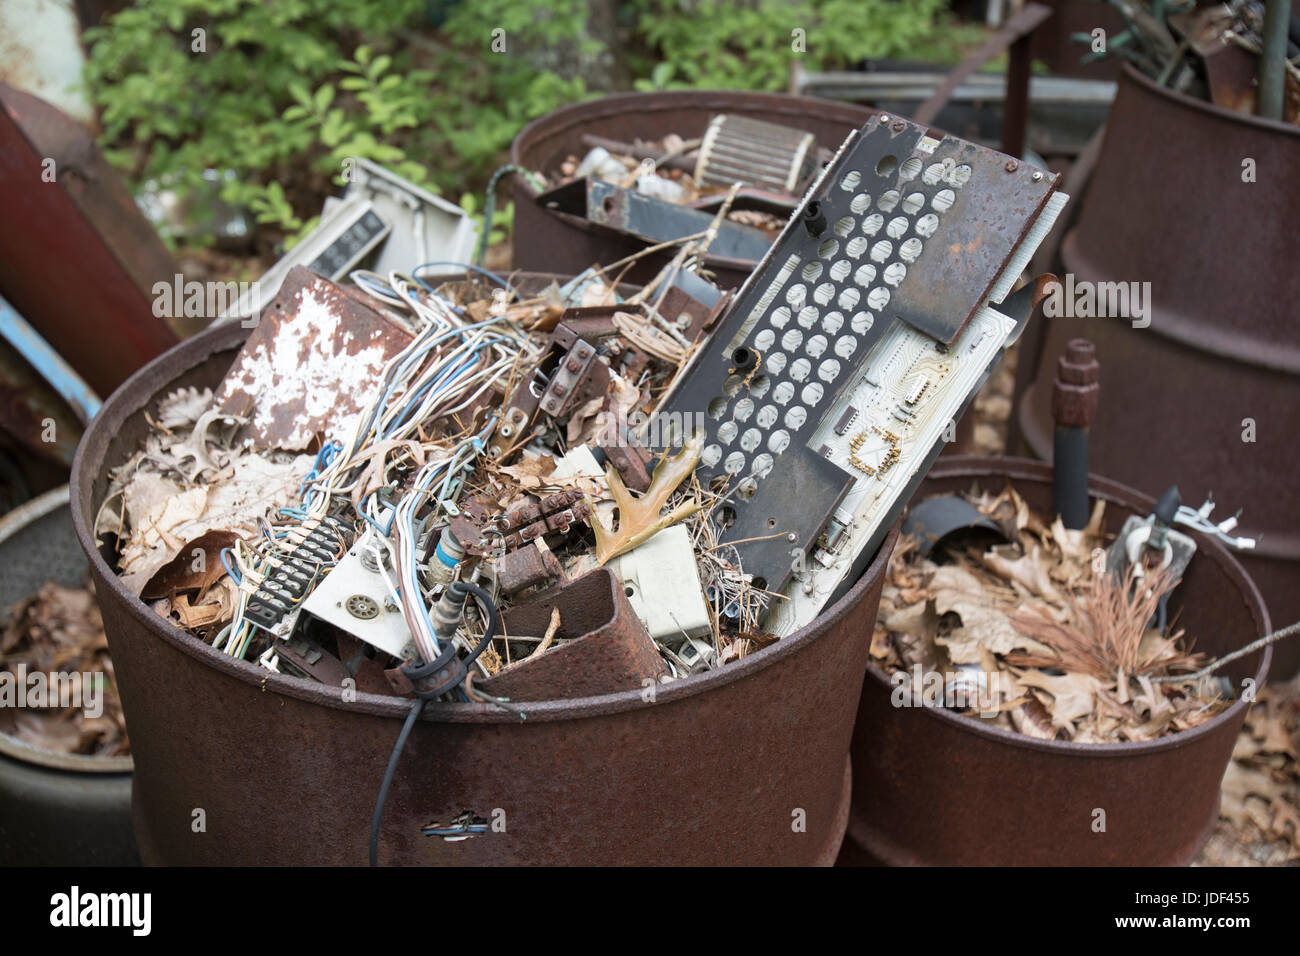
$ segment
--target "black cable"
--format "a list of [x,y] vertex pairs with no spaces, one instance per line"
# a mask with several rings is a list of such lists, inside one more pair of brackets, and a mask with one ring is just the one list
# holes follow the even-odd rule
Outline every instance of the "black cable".
[[487,623],[483,637],[465,662],[467,666],[475,661],[486,648],[498,630],[499,624],[499,614],[496,606],[488,592],[480,586],[471,582],[457,581],[451,585],[452,590],[473,596],[480,609],[484,614]]
[[[407,740],[427,701],[451,690],[463,680],[468,668],[489,645],[499,626],[499,614],[495,604],[486,590],[474,583],[458,581],[450,585],[453,592],[473,596],[487,622],[483,637],[469,656],[460,664],[459,677],[453,684],[439,687],[436,691],[418,691],[392,751],[378,795],[372,820],[369,845],[369,862],[372,867],[378,867],[378,846],[381,823],[388,794],[399,761]],[[402,671],[409,677],[420,678],[446,664],[441,656],[432,666],[419,663],[405,666]]]
[[378,867],[378,846],[380,827],[388,792],[395,774],[396,768],[407,739],[425,704],[425,699],[417,697],[414,702],[392,751],[380,789],[372,820],[369,847],[369,862],[372,867]]

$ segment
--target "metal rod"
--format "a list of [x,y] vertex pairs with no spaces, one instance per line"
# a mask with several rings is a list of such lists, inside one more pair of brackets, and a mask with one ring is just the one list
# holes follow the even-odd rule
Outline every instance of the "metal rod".
[[1088,484],[1088,451],[1089,429],[1097,409],[1099,394],[1099,369],[1093,344],[1085,339],[1073,339],[1067,345],[1066,352],[1058,361],[1056,378],[1053,384],[1052,405],[1055,424],[1053,465],[1055,506],[1066,529],[1086,528],[1090,515]]
[[[1028,38],[1037,27],[1051,15],[1051,9],[1041,4],[1030,3],[1005,22],[1001,29],[969,56],[945,78],[943,82],[917,111],[912,119],[920,125],[930,125],[947,103],[956,88],[982,65],[1011,47],[1015,61],[1015,48]],[[1012,84],[1017,81],[1008,71],[1008,100],[1012,95]],[[1023,80],[1027,93],[1028,73],[1027,60]],[[1026,45],[1022,54],[1028,57],[1028,49]]]
[[1259,64],[1259,90],[1257,104],[1257,114],[1265,118],[1281,121],[1283,117],[1287,34],[1289,25],[1290,5],[1286,0],[1267,0],[1263,25],[1263,47]]

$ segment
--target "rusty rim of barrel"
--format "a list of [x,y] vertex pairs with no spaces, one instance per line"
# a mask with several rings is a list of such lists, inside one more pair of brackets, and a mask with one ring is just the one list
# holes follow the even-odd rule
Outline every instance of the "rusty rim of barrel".
[[[986,739],[1034,751],[1072,756],[1123,757],[1168,750],[1214,732],[1219,725],[1252,705],[1238,696],[1229,707],[1206,722],[1190,730],[1145,741],[1092,744],[1034,738],[1001,728],[988,726],[983,722],[941,707],[916,708],[925,718],[937,720]],[[1052,481],[1053,471],[1051,465],[1029,459],[1010,457],[956,456],[950,458],[940,458],[927,475],[925,480],[963,478],[975,481],[1009,481],[1013,486],[1017,480]],[[1188,530],[1197,541],[1198,555],[1211,557],[1239,589],[1241,597],[1260,630],[1242,644],[1266,634],[1272,629],[1266,606],[1253,581],[1226,548],[1201,534]],[[1105,500],[1108,505],[1154,507],[1155,499],[1121,483],[1097,475],[1089,474],[1089,498]],[[1274,649],[1269,645],[1263,648],[1260,663],[1253,677],[1256,687],[1263,688]],[[892,691],[890,676],[869,660],[866,679]]]
[[[127,589],[99,551],[94,536],[94,484],[107,460],[111,442],[127,421],[137,415],[178,379],[224,352],[234,353],[250,330],[231,322],[206,331],[182,343],[140,368],[111,395],[91,424],[77,450],[72,472],[71,499],[73,521],[81,546],[96,573],[153,636],[224,674],[312,704],[366,714],[403,719],[410,713],[410,699],[357,691],[355,701],[345,702],[335,687],[268,671],[251,662],[229,657],[156,614]],[[584,718],[667,704],[736,682],[793,654],[832,630],[831,626],[847,617],[878,576],[882,575],[899,533],[894,527],[852,589],[811,624],[734,663],[699,674],[656,685],[653,702],[644,701],[642,688],[597,696],[517,704],[531,722]],[[521,723],[518,716],[494,705],[436,701],[426,705],[423,719],[441,722],[472,723]],[[86,465],[87,458],[100,464],[92,468]]]
[[[750,112],[760,109],[764,117],[773,119],[805,117],[812,110],[822,117],[842,121],[854,129],[861,127],[876,109],[828,100],[777,93],[733,90],[682,90],[644,93],[621,93],[563,107],[532,121],[517,134],[511,144],[510,161],[516,168],[529,168],[522,154],[537,140],[562,136],[573,127],[587,127],[612,117],[640,113],[671,112],[686,107],[724,112],[731,110]],[[747,272],[753,269],[754,261],[705,253],[705,262],[712,267]],[[575,229],[586,232],[598,232],[607,228],[575,215],[551,209],[549,213]],[[512,178],[533,199],[541,194],[528,179],[515,172]],[[826,143],[827,148],[838,149],[840,143]]]

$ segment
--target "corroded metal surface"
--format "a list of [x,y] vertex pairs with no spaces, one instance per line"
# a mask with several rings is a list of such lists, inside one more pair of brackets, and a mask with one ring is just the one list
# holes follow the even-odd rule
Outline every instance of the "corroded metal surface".
[[65,468],[70,467],[77,444],[82,434],[82,426],[68,405],[46,381],[39,376],[9,342],[0,337],[0,431],[6,432],[21,444],[25,451],[38,458]]
[[[589,133],[624,142],[659,139],[672,132],[684,136],[701,135],[714,116],[722,113],[745,116],[813,132],[820,147],[836,150],[850,132],[861,127],[874,111],[856,106],[775,94],[717,91],[677,91],[609,96],[556,111],[530,124],[516,137],[511,149],[511,163],[550,174],[570,155],[584,156],[589,148],[581,138]],[[514,176],[515,224],[512,240],[513,261],[518,268],[578,273],[595,263],[608,263],[644,249],[645,242],[606,230],[576,216],[541,208],[536,201],[537,193],[518,175]],[[725,289],[737,288],[754,268],[755,260],[707,256],[705,265],[716,274],[716,284]],[[655,275],[673,253],[647,257],[629,271],[628,281],[646,281]]]
[[505,633],[540,637],[547,632],[553,609],[560,610],[560,622],[553,639],[561,643],[513,664],[475,685],[487,693],[516,701],[561,700],[652,686],[668,673],[655,645],[624,594],[620,582],[609,570],[601,568],[508,610],[504,616]]
[[[938,707],[894,707],[890,677],[871,664],[864,684],[853,742],[854,798],[843,862],[945,865],[1181,865],[1192,861],[1218,819],[1219,784],[1249,706],[1241,699],[1212,720],[1190,731],[1147,742],[1103,745],[1038,740],[987,725]],[[1169,608],[1196,641],[1197,650],[1220,656],[1270,631],[1269,616],[1255,587],[1234,559],[1219,543],[1196,534],[1199,551]],[[1051,467],[1024,459],[940,458],[916,497],[967,492],[974,483],[996,493],[1009,479],[1030,505],[1044,512],[1052,507]],[[1106,529],[1115,532],[1128,514],[1149,514],[1153,500],[1112,480],[1091,478],[1092,494],[1107,501]],[[1271,647],[1230,664],[1224,672],[1238,689],[1250,678],[1259,686],[1266,679]],[[1105,832],[1094,830],[1098,809],[1105,811]]]
[[370,305],[354,291],[339,286],[299,265],[289,272],[274,300],[264,309],[216,397],[225,413],[249,419],[238,437],[252,440],[257,447],[302,450],[320,435],[344,441],[353,433],[359,412],[377,395],[386,363],[412,340],[410,333]]
[[[416,864],[809,864],[834,862],[848,817],[847,750],[891,535],[856,586],[815,624],[725,668],[646,690],[521,705],[528,719],[488,705],[431,703],[409,739],[388,800],[380,849],[381,862]],[[205,332],[144,369],[107,402],[80,447],[73,478],[74,521],[90,560],[125,706],[136,766],[135,819],[145,861],[155,863],[361,864],[378,782],[410,704],[403,699],[360,692],[346,703],[336,689],[280,675],[224,656],[162,620],[123,588],[94,544],[93,517],[106,488],[106,471],[129,456],[148,427],[143,415],[155,396],[180,386],[216,384],[229,367],[246,331],[234,325]],[[466,808],[506,827],[454,844],[420,834],[423,824],[454,818]],[[194,807],[206,808],[207,833],[196,834],[190,826]],[[272,823],[257,807],[290,806],[293,812]]]
[[[1186,502],[1198,505],[1210,491],[1227,513],[1243,508],[1238,533],[1261,537],[1254,552],[1239,556],[1267,599],[1273,618],[1283,625],[1300,617],[1300,497],[1278,478],[1300,469],[1300,444],[1295,441],[1300,405],[1300,341],[1296,334],[1296,303],[1300,301],[1300,270],[1296,266],[1300,195],[1292,176],[1300,166],[1300,128],[1230,112],[1165,90],[1130,69],[1123,76],[1100,159],[1076,228],[1066,237],[1061,256],[1077,282],[1150,282],[1150,327],[1136,329],[1124,318],[1056,318],[1044,322],[1040,350],[1020,357],[1030,370],[1013,406],[1024,450],[1049,459],[1052,445],[1051,380],[1055,360],[1072,337],[1085,336],[1094,342],[1102,371],[1102,396],[1091,433],[1092,469],[1155,495],[1177,483]],[[1300,641],[1279,644],[1273,673],[1279,680],[1300,668]],[[1243,182],[1244,159],[1252,159],[1256,182]]]

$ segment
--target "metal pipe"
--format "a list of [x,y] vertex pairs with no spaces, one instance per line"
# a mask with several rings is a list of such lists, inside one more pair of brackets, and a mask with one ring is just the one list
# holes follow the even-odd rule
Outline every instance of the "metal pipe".
[[1289,0],[1267,0],[1263,25],[1263,47],[1259,64],[1259,88],[1256,114],[1267,119],[1282,121],[1283,115],[1286,52],[1290,10]]
[[1099,368],[1092,342],[1082,338],[1070,340],[1065,353],[1058,360],[1056,377],[1053,384],[1052,409],[1055,423],[1053,469],[1054,498],[1056,508],[1066,529],[1081,529],[1087,526],[1090,512],[1088,485],[1088,453],[1089,429],[1096,412],[1099,396],[1098,374]]

